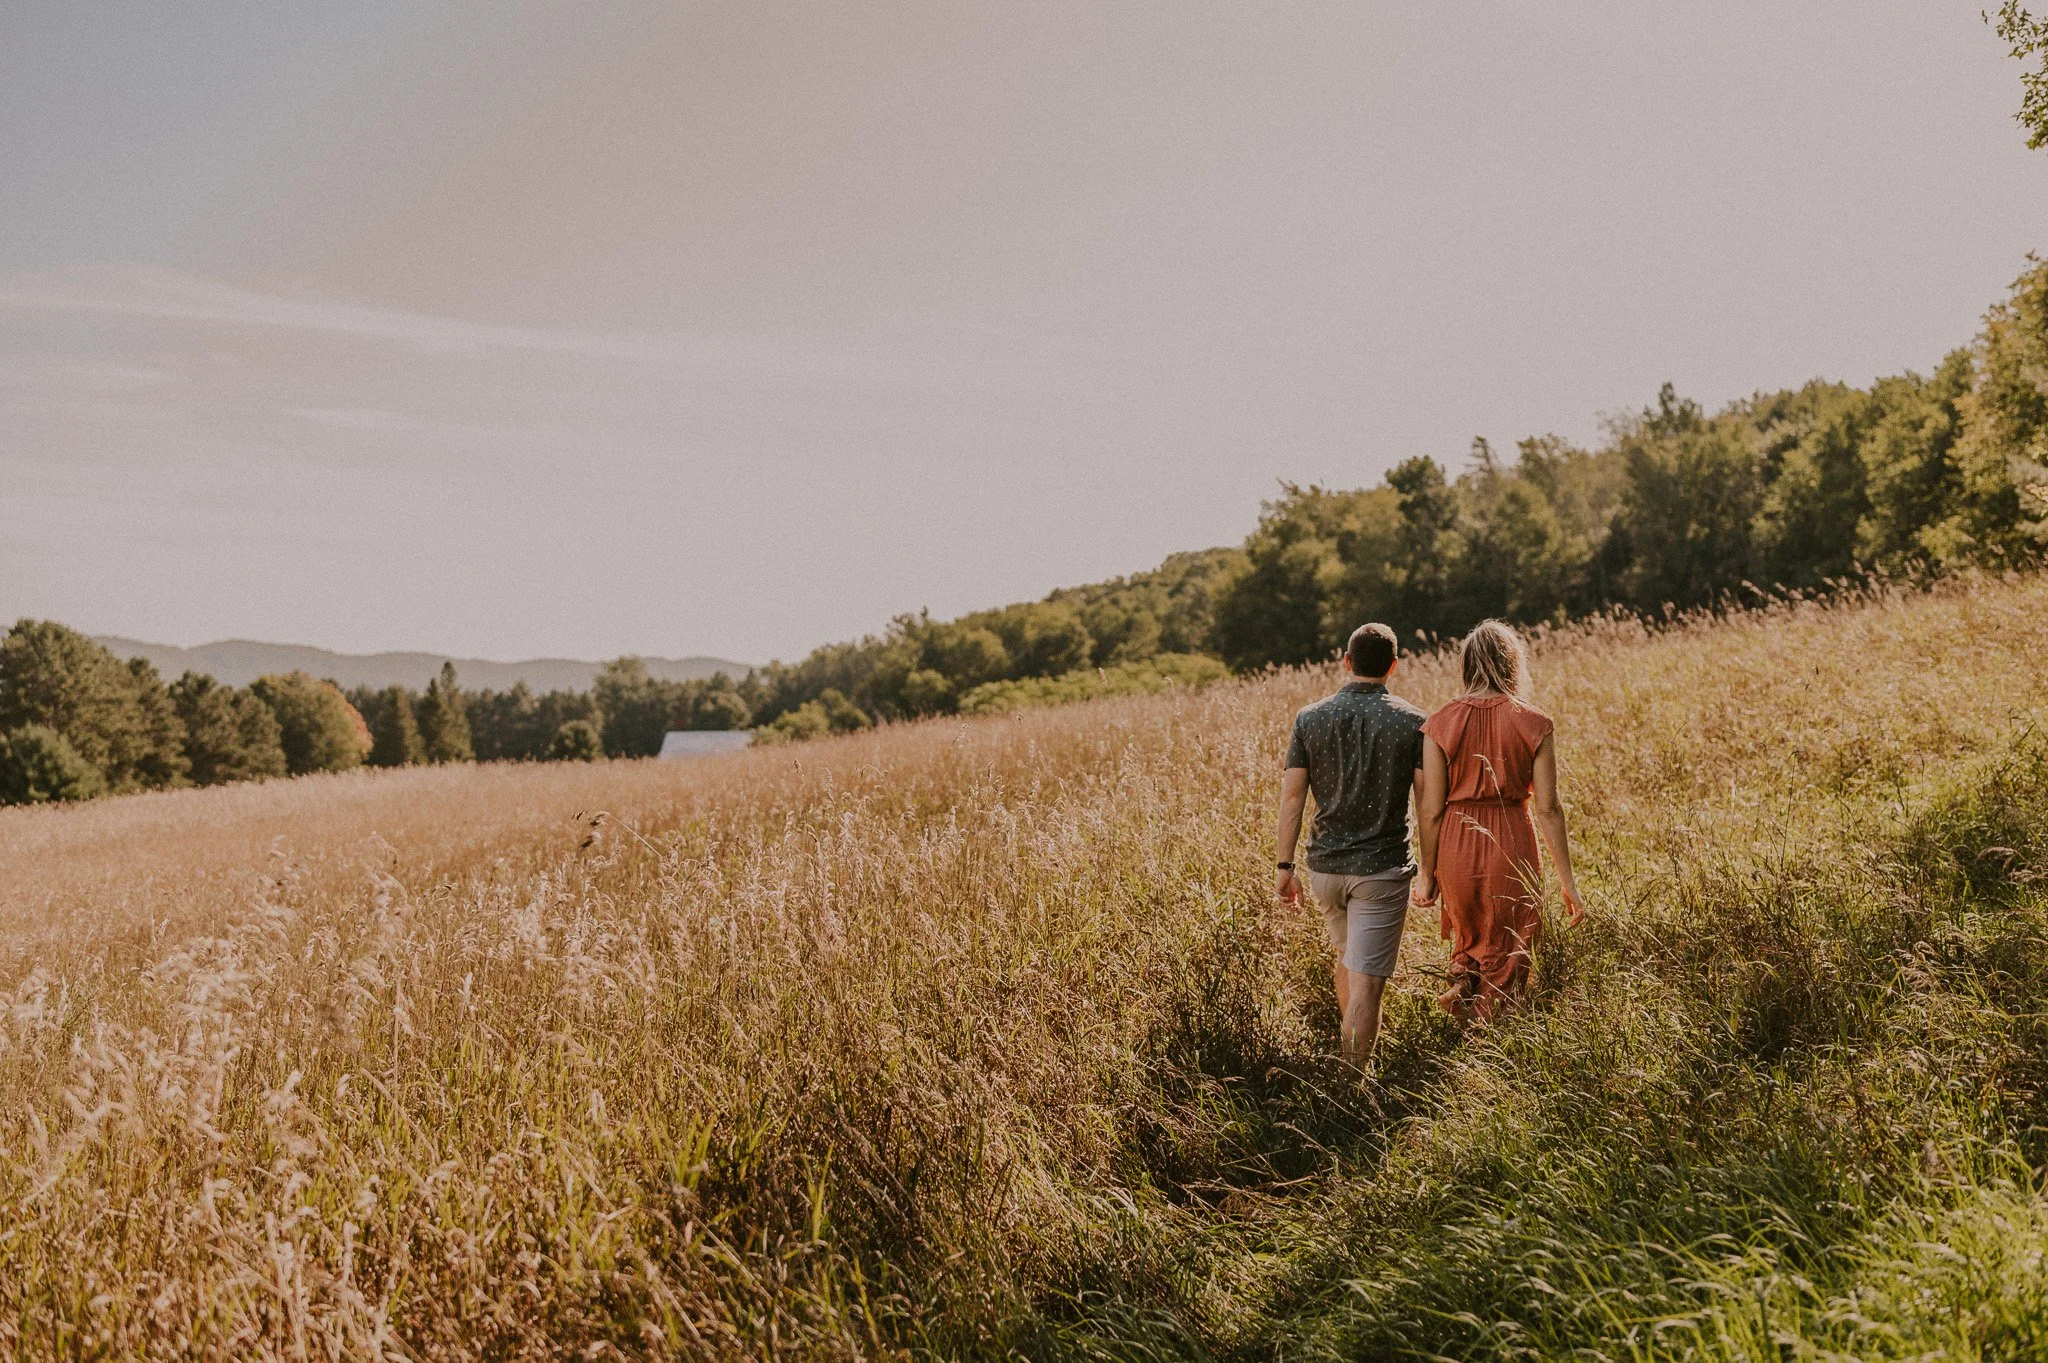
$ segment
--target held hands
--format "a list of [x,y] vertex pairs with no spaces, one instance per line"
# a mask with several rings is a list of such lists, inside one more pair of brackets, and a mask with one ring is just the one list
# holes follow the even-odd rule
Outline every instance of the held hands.
[[[1430,874],[1418,872],[1411,889],[1410,904],[1416,908],[1427,908],[1435,906],[1438,901],[1438,887]],[[1584,922],[1586,911],[1583,901],[1575,886],[1569,884],[1562,887],[1561,893],[1569,925],[1576,927]]]

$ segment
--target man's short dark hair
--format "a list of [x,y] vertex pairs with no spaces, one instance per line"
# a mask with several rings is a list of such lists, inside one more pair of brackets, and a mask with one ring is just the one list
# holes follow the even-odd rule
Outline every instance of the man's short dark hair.
[[1350,636],[1345,653],[1352,671],[1360,677],[1378,677],[1387,675],[1398,655],[1398,644],[1394,631],[1385,624],[1375,622],[1360,626]]

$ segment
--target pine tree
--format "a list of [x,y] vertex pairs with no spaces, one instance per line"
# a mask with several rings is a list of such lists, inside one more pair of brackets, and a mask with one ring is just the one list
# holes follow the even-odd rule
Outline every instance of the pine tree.
[[474,755],[463,697],[457,684],[455,669],[452,662],[444,662],[439,676],[430,682],[418,712],[417,721],[427,760],[434,763],[471,762]]
[[249,780],[286,776],[289,770],[283,745],[281,728],[271,708],[247,688],[234,691],[233,706],[241,741],[241,766],[234,779]]
[[167,691],[185,730],[184,754],[189,764],[189,778],[194,785],[207,786],[286,775],[287,769],[279,725],[269,706],[248,691],[222,685],[209,675],[187,670]]
[[155,666],[138,656],[127,663],[139,729],[139,740],[131,766],[134,781],[147,788],[162,789],[187,785],[190,765],[185,752],[186,728]]
[[420,764],[427,760],[426,749],[415,716],[412,694],[406,687],[392,686],[381,696],[372,730],[373,744],[367,761],[373,766],[390,767]]
[[139,674],[90,639],[54,622],[23,619],[0,639],[0,730],[42,725],[62,736],[73,751],[103,777],[110,792],[171,783],[183,775],[182,733],[153,669]]
[[[245,749],[234,689],[222,686],[211,676],[188,669],[167,691],[185,730],[184,751],[192,783],[203,787],[245,779]],[[252,700],[258,709],[268,714],[267,708]]]

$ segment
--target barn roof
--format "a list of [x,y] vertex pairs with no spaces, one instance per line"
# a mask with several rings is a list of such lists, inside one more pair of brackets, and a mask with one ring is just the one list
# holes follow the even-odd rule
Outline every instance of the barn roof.
[[754,737],[749,730],[730,731],[670,731],[666,733],[659,756],[663,758],[679,758],[705,755],[735,750],[749,745]]

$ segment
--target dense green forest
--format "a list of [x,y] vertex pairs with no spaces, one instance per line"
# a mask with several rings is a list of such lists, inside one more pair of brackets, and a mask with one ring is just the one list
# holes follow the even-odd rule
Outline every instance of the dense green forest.
[[49,800],[376,765],[483,760],[578,760],[652,755],[669,729],[755,730],[763,742],[801,739],[925,715],[980,712],[1205,682],[1223,672],[1331,658],[1356,623],[1381,619],[1420,644],[1461,632],[1490,615],[1532,625],[1617,609],[1653,616],[1827,585],[1866,573],[1907,576],[2034,564],[2048,544],[2048,262],[2033,259],[1971,345],[1952,352],[1928,375],[1905,373],[1859,388],[1828,381],[1748,397],[1711,414],[1667,387],[1591,450],[1550,435],[1521,440],[1511,461],[1480,440],[1456,477],[1428,456],[1400,461],[1371,489],[1284,486],[1242,546],[1174,554],[1156,569],[946,621],[904,614],[884,632],[736,678],[662,682],[631,657],[608,663],[589,692],[463,691],[451,666],[424,688],[342,691],[301,673],[261,678],[242,690],[191,672],[167,685],[144,660],[124,661],[61,624],[22,620],[0,642],[0,803]]

